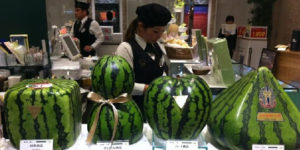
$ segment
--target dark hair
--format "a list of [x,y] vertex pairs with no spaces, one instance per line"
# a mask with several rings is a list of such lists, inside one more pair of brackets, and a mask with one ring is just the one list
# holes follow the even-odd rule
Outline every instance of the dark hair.
[[108,20],[112,20],[113,16],[113,13],[111,11],[107,11],[106,14],[107,21]]
[[136,10],[137,18],[134,19],[129,26],[125,34],[124,40],[127,41],[134,38],[138,25],[139,21],[140,22],[142,23],[144,28],[148,28],[156,26],[166,26],[171,19],[171,14],[169,10],[163,6],[155,3],[151,3],[141,6],[139,6]]
[[128,41],[127,42],[132,39],[134,38],[138,25],[138,20],[136,17],[131,23],[127,29],[125,34],[124,41]]
[[234,17],[231,15],[229,15],[227,16],[225,21],[227,22],[230,21],[234,22]]

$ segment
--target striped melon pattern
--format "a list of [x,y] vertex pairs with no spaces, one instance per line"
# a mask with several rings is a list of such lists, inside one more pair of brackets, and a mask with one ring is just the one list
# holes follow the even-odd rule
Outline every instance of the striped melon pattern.
[[[285,149],[290,150],[300,149],[300,115],[296,107],[269,70],[263,66],[257,71],[253,71],[217,96],[212,106],[213,111],[212,112],[208,124],[211,135],[221,145],[230,149],[237,150],[252,150],[252,144],[280,144],[285,145]],[[259,94],[264,87],[272,89],[276,102],[276,107],[268,108],[260,106]],[[272,113],[281,113],[284,121],[259,121],[257,118],[259,112]]]
[[129,95],[132,91],[134,84],[134,74],[132,69],[128,62],[122,57],[120,56],[112,56],[106,55],[101,58],[96,64],[93,70],[92,75],[92,83],[93,91],[97,93],[100,93],[103,97],[107,99],[110,98],[115,98],[119,96],[123,93],[128,93]]
[[[118,110],[118,116],[119,114],[118,121],[117,131],[114,140],[129,140],[129,143],[132,144],[136,142],[142,137],[143,125],[143,121],[141,113],[136,104],[133,100],[131,100],[123,104],[114,104],[115,106]],[[108,105],[104,105],[101,110],[100,114],[100,118],[98,122],[96,131],[93,140],[93,142],[100,141],[110,141],[112,136],[115,120],[114,122],[114,117],[113,112],[111,106]],[[97,108],[99,107],[99,104],[94,104],[92,111],[90,120],[88,122],[88,130],[90,130],[97,112]]]
[[[181,78],[173,78],[166,76],[160,77],[155,80],[150,84],[145,96],[144,105],[145,112],[147,120],[156,136],[163,139],[192,139],[198,137],[203,128],[208,120],[211,109],[212,94],[207,84],[202,79],[197,76],[193,75],[188,75]],[[182,108],[181,109],[175,100],[174,100],[173,96],[181,96],[185,96],[184,95],[188,96]]]
[[[54,149],[64,149],[73,145],[81,131],[81,108],[80,93],[78,84],[74,81],[58,79],[54,80],[43,80],[37,79],[35,80],[26,80],[9,89],[5,95],[5,115],[7,131],[10,140],[15,147],[19,149],[19,143],[21,139],[54,139]],[[45,82],[53,84],[48,88],[28,88],[25,86],[36,83],[45,83]],[[31,107],[39,107],[40,111],[35,119],[29,110]]]

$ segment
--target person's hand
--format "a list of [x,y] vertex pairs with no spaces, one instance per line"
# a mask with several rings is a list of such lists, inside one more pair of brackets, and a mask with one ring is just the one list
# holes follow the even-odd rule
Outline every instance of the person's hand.
[[93,49],[92,46],[87,45],[84,47],[84,51],[89,52]]
[[144,94],[147,90],[149,85],[145,84],[144,89]]
[[225,37],[231,36],[230,35],[230,33],[225,33]]

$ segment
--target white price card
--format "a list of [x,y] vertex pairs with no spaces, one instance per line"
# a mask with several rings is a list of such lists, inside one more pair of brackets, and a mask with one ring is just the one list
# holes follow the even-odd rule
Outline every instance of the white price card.
[[112,146],[111,143],[112,142],[98,142],[97,144],[97,148],[101,149],[102,150],[129,150],[129,143],[128,141],[124,141],[120,142],[118,141],[117,141],[113,142]]
[[166,150],[198,150],[198,142],[196,141],[182,141],[168,140],[166,144]]
[[284,145],[265,145],[259,144],[255,144],[253,145],[252,146],[252,150],[284,150]]
[[44,140],[40,139],[38,140],[21,140],[20,143],[20,150],[53,150],[53,142],[52,138],[51,140]]

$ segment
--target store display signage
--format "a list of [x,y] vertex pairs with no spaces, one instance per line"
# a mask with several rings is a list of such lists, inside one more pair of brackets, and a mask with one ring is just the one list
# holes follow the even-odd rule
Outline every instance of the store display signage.
[[129,150],[129,141],[114,141],[112,145],[111,146],[111,142],[98,142],[97,144],[97,148],[103,150]]
[[42,140],[38,139],[40,140],[21,140],[20,143],[20,149],[23,150],[21,149],[32,150],[53,150],[53,142],[52,138],[51,140]]
[[247,29],[246,26],[239,26],[237,29],[237,36],[239,37],[243,37],[245,34]]
[[252,145],[252,150],[284,150],[284,145],[265,145],[256,144]]
[[250,38],[257,38],[261,39],[262,37],[262,39],[267,38],[267,28],[263,27],[251,27],[251,31],[250,36],[251,34]]
[[168,140],[166,144],[166,150],[198,150],[198,142],[196,141],[182,141],[172,140]]

